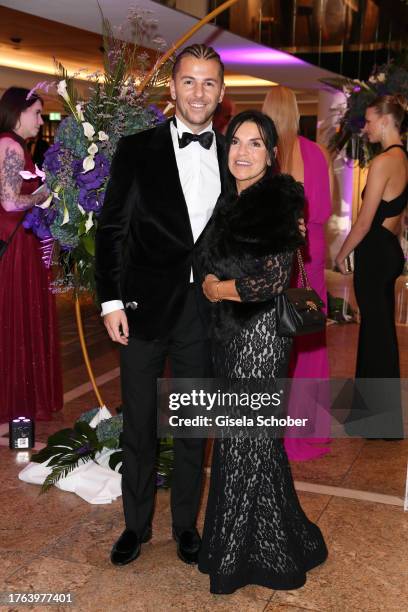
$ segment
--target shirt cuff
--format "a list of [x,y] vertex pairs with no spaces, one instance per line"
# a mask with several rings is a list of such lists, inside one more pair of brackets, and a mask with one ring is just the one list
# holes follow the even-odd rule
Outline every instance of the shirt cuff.
[[104,316],[112,312],[119,310],[124,310],[124,306],[122,301],[118,300],[110,300],[112,301],[108,301],[101,304],[102,311],[100,316]]

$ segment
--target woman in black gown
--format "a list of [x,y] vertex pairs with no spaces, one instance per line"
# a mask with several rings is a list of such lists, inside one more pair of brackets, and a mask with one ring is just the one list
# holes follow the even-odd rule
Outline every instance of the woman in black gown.
[[[246,111],[233,118],[226,134],[228,161],[225,195],[220,198],[214,215],[202,239],[199,251],[200,265],[205,275],[203,290],[210,302],[218,302],[214,307],[214,363],[216,376],[237,379],[269,379],[286,375],[292,340],[276,335],[274,297],[289,285],[294,250],[303,242],[297,225],[304,203],[303,187],[291,177],[276,173],[274,151],[277,139],[275,127],[270,118],[256,111]],[[250,583],[277,589],[292,589],[300,587],[305,583],[307,571],[327,559],[327,551],[320,529],[308,520],[300,506],[282,440],[268,437],[256,438],[243,435],[215,440],[210,487],[199,567],[201,571],[210,575],[210,589],[212,593],[230,593]]]
[[[373,101],[367,109],[365,131],[370,143],[381,143],[383,150],[372,162],[369,170],[360,213],[349,235],[345,241],[336,259],[337,266],[342,273],[347,273],[344,261],[354,248],[354,289],[361,316],[356,369],[357,389],[361,392],[355,394],[352,409],[346,428],[348,433],[368,437],[398,438],[403,436],[400,396],[400,372],[398,347],[395,323],[395,283],[404,266],[404,257],[398,238],[402,216],[408,200],[408,158],[401,141],[400,128],[405,116],[406,100],[399,96],[383,96]],[[378,383],[372,379],[381,379]]]

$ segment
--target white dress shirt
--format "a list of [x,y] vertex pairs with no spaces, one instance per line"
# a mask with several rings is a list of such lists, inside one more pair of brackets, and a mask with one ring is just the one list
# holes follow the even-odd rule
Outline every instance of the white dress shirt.
[[[212,214],[215,205],[221,190],[215,133],[210,149],[206,149],[198,142],[192,142],[180,150],[178,138],[182,136],[182,132],[193,132],[177,116],[177,126],[171,121],[170,129],[180,180],[188,211],[194,242],[198,239]],[[121,300],[112,300],[102,303],[102,316],[114,311],[125,308]],[[200,132],[212,131],[212,122]],[[191,269],[190,282],[193,282],[193,273]],[[134,302],[132,307],[137,307]]]

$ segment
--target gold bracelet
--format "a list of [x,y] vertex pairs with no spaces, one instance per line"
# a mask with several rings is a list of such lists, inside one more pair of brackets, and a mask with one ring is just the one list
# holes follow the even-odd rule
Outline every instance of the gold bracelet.
[[217,281],[216,286],[217,302],[221,302],[222,300],[222,298],[220,298],[219,291],[219,285],[221,281]]

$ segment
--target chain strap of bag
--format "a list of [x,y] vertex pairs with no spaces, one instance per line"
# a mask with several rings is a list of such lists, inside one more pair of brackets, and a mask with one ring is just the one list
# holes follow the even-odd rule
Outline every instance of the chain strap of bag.
[[301,287],[287,289],[277,296],[276,301],[276,315],[277,333],[281,336],[297,336],[315,333],[324,329],[326,322],[326,317],[324,313],[321,309],[324,304],[316,292],[310,285],[309,279],[305,268],[301,250],[297,249],[296,253],[301,283]]
[[301,250],[299,247],[296,252],[298,265],[301,279],[302,287],[307,289],[311,289],[307,273],[305,268]]

